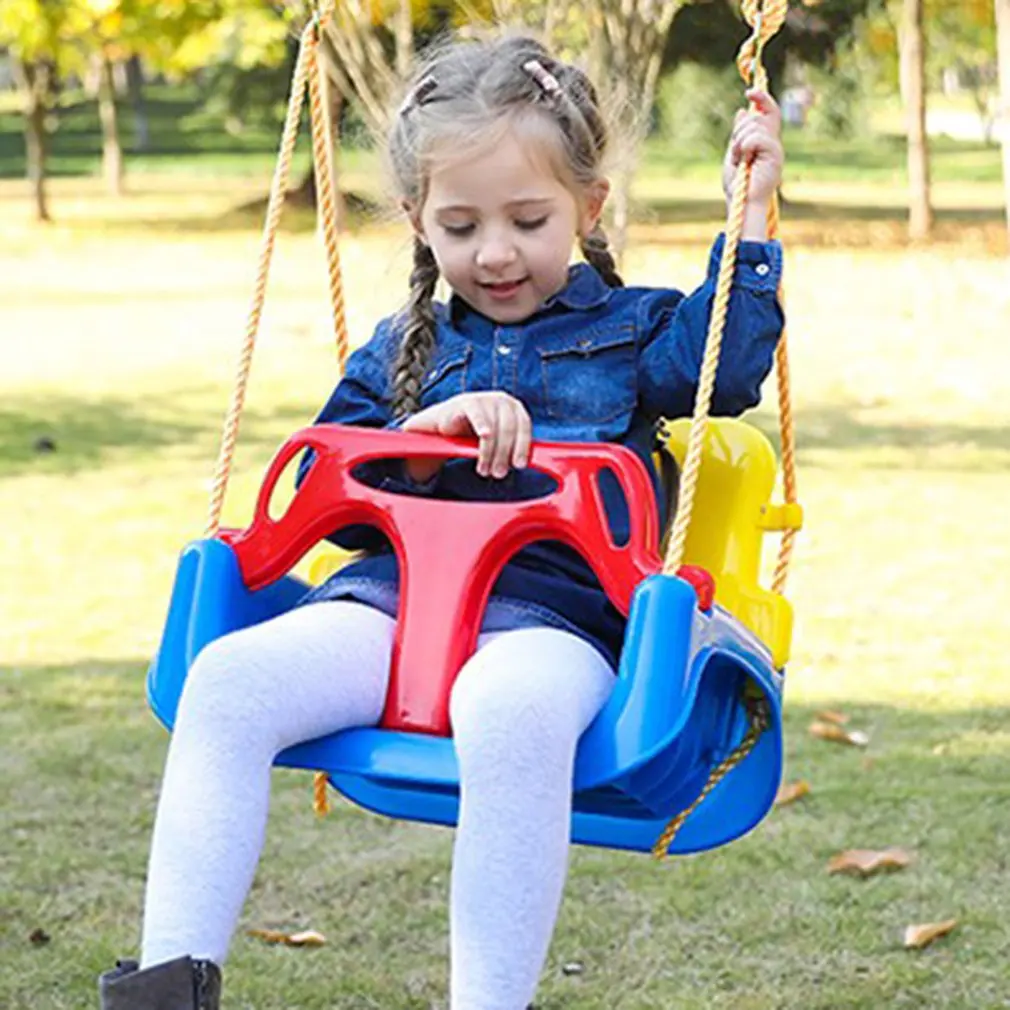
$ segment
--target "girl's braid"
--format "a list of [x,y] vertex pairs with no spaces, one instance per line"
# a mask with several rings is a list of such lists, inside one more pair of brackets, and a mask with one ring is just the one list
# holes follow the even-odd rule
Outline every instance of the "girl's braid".
[[586,261],[597,271],[608,286],[615,288],[624,286],[623,280],[618,272],[614,258],[610,251],[608,238],[601,224],[597,222],[592,232],[584,238],[580,239],[580,247]]
[[435,347],[436,339],[436,324],[433,302],[439,271],[432,249],[419,238],[414,238],[414,264],[410,279],[410,294],[407,306],[405,329],[394,368],[392,412],[394,418],[404,417],[419,410],[422,382]]

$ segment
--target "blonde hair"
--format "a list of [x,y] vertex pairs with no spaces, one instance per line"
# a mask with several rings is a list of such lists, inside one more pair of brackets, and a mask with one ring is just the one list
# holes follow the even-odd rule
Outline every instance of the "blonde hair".
[[[516,127],[533,128],[549,140],[555,167],[563,181],[575,191],[600,179],[608,136],[596,90],[582,70],[554,58],[536,39],[514,36],[487,40],[453,42],[431,53],[415,74],[389,131],[388,150],[393,178],[401,199],[420,208],[434,161],[447,150],[462,154],[488,142],[489,131]],[[404,311],[405,323],[393,374],[393,415],[399,418],[419,409],[421,384],[435,348],[436,331],[433,299],[440,272],[430,247],[415,238],[409,297]],[[599,224],[580,244],[584,257],[611,287],[622,286],[605,232]]]

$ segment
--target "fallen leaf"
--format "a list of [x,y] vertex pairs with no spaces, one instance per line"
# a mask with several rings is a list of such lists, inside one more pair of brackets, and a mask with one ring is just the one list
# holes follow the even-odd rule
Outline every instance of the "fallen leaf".
[[572,976],[582,974],[584,967],[581,962],[567,962],[562,967],[562,973],[566,976]]
[[840,726],[832,723],[816,721],[809,726],[809,731],[812,736],[827,741],[836,742],[858,747],[866,747],[869,742],[869,736],[863,732],[854,730],[847,730]]
[[824,710],[816,713],[815,718],[820,721],[829,723],[840,726],[849,723],[849,716],[839,711],[829,710]]
[[780,787],[774,801],[775,806],[783,806],[794,802],[810,793],[811,791],[809,783],[804,780],[800,780],[790,783],[783,783]]
[[288,943],[293,946],[304,947],[317,947],[325,945],[327,941],[324,935],[314,930],[306,930],[291,935],[288,939]]
[[28,938],[31,944],[37,946],[42,946],[48,944],[51,939],[50,935],[41,927],[36,927],[30,934]]
[[246,931],[248,936],[261,940],[266,943],[276,944],[285,943],[287,939],[287,934],[278,931],[258,929],[250,929]]
[[321,933],[311,930],[302,931],[290,934],[281,931],[258,929],[249,929],[246,934],[269,944],[279,944],[297,947],[318,947],[326,944],[326,939]]
[[906,927],[904,935],[904,946],[908,949],[921,949],[951,932],[957,924],[957,919],[951,919],[940,922],[912,925]]
[[901,848],[891,848],[883,850],[847,850],[832,857],[828,862],[827,869],[829,874],[847,873],[864,877],[883,871],[896,871],[909,866],[914,860],[914,856]]

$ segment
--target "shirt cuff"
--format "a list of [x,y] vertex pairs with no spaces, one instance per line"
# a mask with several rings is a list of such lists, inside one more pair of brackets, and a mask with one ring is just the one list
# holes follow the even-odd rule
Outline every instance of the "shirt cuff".
[[[753,241],[740,241],[737,251],[737,260],[733,283],[735,287],[756,292],[777,292],[781,280],[783,260],[782,246],[776,239],[763,242]],[[726,239],[725,233],[720,233],[712,247],[708,270],[708,278],[714,285],[718,278],[719,270]]]

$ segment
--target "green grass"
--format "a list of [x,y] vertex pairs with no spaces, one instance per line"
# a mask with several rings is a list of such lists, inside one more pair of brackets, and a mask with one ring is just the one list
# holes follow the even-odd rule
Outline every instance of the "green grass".
[[[750,836],[720,851],[657,866],[645,858],[579,849],[537,1005],[542,1010],[934,1010],[1007,1008],[1010,709],[1006,508],[1010,487],[1005,391],[1010,290],[990,239],[958,218],[933,250],[902,246],[891,189],[826,180],[795,185],[817,205],[816,215],[789,221],[788,300],[800,446],[800,487],[808,518],[790,584],[798,621],[787,692],[787,776],[811,781],[811,797],[775,812]],[[147,849],[166,740],[144,705],[144,668],[157,643],[178,549],[202,529],[209,477],[251,286],[257,236],[243,217],[205,228],[264,187],[262,180],[138,174],[126,202],[107,201],[88,180],[61,179],[54,189],[55,227],[30,227],[18,183],[0,185],[3,297],[0,310],[4,365],[0,372],[0,697],[0,909],[0,1006],[75,1010],[95,1005],[93,976],[136,948]],[[409,1010],[445,1006],[449,832],[387,821],[342,805],[323,823],[312,817],[308,776],[278,771],[266,852],[240,926],[320,929],[330,942],[318,951],[271,949],[239,933],[227,970],[226,1010],[341,1007]],[[243,524],[272,448],[313,414],[334,381],[320,248],[310,231],[298,227],[281,239],[225,521]],[[626,273],[637,282],[694,285],[703,272],[703,241],[717,226],[708,176],[674,186],[647,172],[638,192],[654,223],[637,226]],[[358,341],[405,293],[408,242],[399,231],[368,227],[344,238],[343,249],[352,334]],[[824,864],[841,848],[890,846],[911,848],[918,861],[902,873],[865,881],[827,876]],[[863,752],[809,738],[806,725],[823,706],[843,707],[872,740]],[[924,952],[901,949],[905,924],[957,917],[956,932]],[[765,407],[753,419],[771,431],[772,415]],[[29,942],[38,927],[52,938],[43,946]],[[35,450],[42,436],[55,441],[54,453]]]

